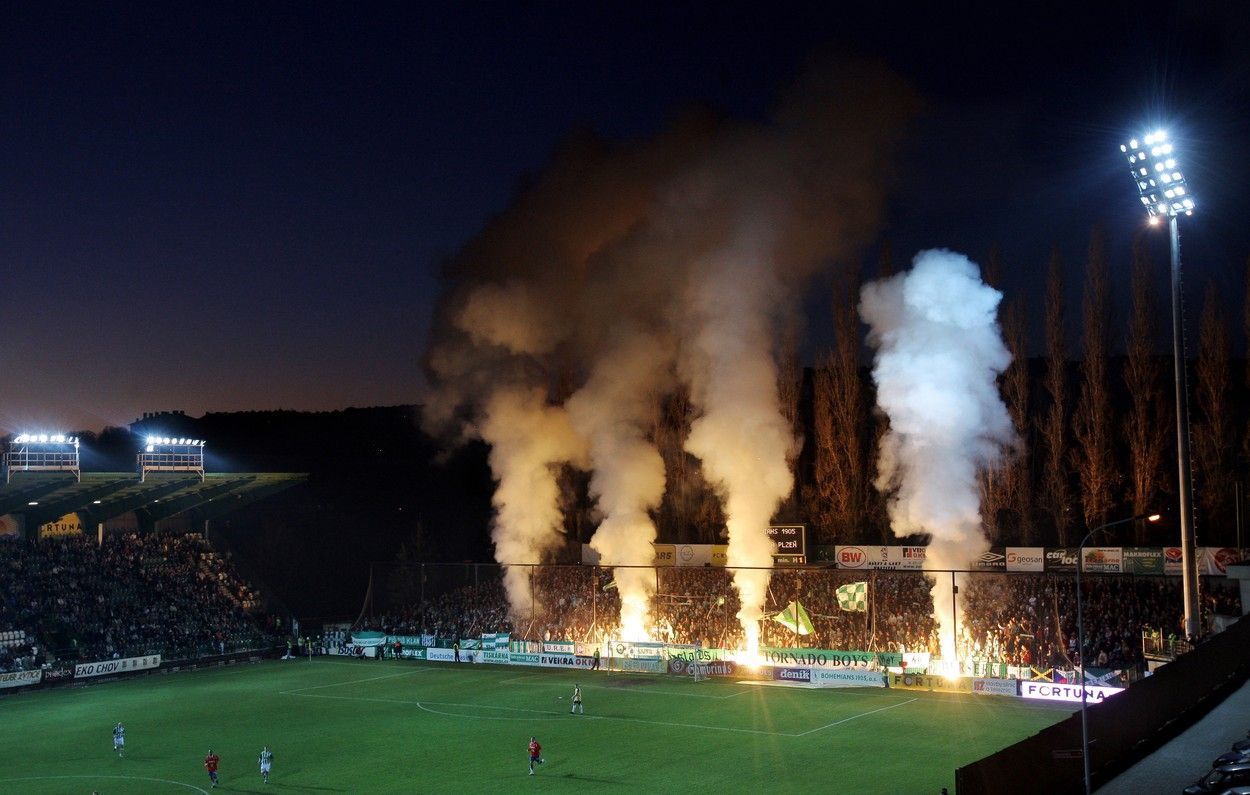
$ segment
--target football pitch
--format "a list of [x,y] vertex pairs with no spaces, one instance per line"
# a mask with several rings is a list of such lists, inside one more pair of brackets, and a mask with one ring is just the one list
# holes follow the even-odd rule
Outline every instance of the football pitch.
[[[954,785],[955,769],[1071,715],[1072,709],[1008,698],[878,689],[814,689],[773,686],[726,679],[696,683],[677,677],[499,666],[314,658],[149,676],[85,687],[63,687],[0,698],[0,793],[206,793],[212,788],[201,762],[210,748],[221,758],[219,792],[446,792],[457,790],[572,792],[712,792],[781,791],[933,793]],[[529,777],[526,746],[532,734],[542,743],[545,764]],[[257,760],[263,744],[275,752],[270,784],[262,783]],[[127,730],[124,758],[112,752],[112,727],[120,720]],[[583,689],[586,715],[569,715],[573,684]]]

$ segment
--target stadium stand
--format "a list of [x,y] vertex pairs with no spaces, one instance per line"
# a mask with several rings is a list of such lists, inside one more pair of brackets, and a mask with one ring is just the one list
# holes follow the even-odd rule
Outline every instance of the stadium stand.
[[257,609],[258,595],[239,579],[198,533],[175,535],[126,533],[106,537],[101,545],[84,535],[28,545],[14,540],[0,541],[0,568],[10,586],[0,596],[0,626],[12,627],[21,642],[10,648],[0,664],[23,668],[41,664],[51,655],[63,659],[106,659],[158,653],[168,660],[272,646],[278,641],[267,628],[268,618]]
[[[410,568],[391,570],[385,576],[395,594],[409,591],[398,583],[415,577],[448,586],[436,592],[432,586],[424,598],[393,604],[361,620],[357,628],[446,638],[474,637],[486,632],[504,632],[531,640],[585,640],[614,635],[621,602],[610,569],[590,566],[536,566],[531,573],[533,617],[519,624],[509,617],[503,584],[496,567],[444,567],[431,564],[418,572]],[[792,600],[800,600],[811,617],[814,633],[800,638],[777,621],[762,622],[763,645],[938,653],[937,627],[931,614],[930,580],[921,572],[879,572],[871,579],[871,613],[844,612],[837,607],[836,587],[865,577],[865,573],[818,569],[774,571],[765,612],[776,613]],[[971,574],[961,609],[960,659],[999,663],[1011,666],[1072,669],[1078,665],[1074,579],[1059,574]],[[1086,578],[1087,666],[1124,671],[1128,680],[1144,674],[1143,636],[1175,636],[1181,621],[1180,579],[1155,576],[1096,575]],[[740,648],[743,636],[736,616],[739,606],[729,570],[714,567],[659,568],[652,612],[656,639],[721,648]],[[1202,590],[1203,626],[1211,626],[1213,615],[1240,615],[1240,597],[1234,585],[1219,578],[1205,578]],[[472,581],[462,585],[449,584],[451,570]]]

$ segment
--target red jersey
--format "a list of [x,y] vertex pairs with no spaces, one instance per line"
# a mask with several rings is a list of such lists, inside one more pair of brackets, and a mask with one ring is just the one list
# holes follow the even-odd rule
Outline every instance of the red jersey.
[[536,741],[531,741],[528,745],[530,757],[537,758],[541,755],[541,745]]
[[210,754],[204,758],[204,765],[208,772],[216,772],[218,767],[219,759],[218,755],[214,754]]

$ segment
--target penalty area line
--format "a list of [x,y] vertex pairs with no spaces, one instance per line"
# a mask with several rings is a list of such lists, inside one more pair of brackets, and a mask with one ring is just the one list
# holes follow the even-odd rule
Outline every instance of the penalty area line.
[[423,669],[413,669],[408,671],[367,678],[330,683],[306,687],[283,691],[279,691],[281,695],[298,695],[308,690],[312,690],[370,682],[407,676],[423,672]]
[[889,710],[915,702],[919,698],[912,698],[905,701],[854,715],[792,736],[801,737],[829,728],[877,713]]
[[50,776],[34,776],[18,778],[0,779],[0,783],[7,783],[54,780],[88,779],[92,780],[99,779],[141,781],[162,783],[186,788],[205,795],[210,795],[207,791],[196,786],[182,782],[158,778],[120,775],[54,775]]
[[[499,720],[488,716],[444,713],[428,708],[428,706],[483,710],[496,710],[557,718],[564,712],[476,704],[344,696],[304,693],[282,693],[299,697],[410,705],[429,713],[464,719]],[[585,715],[578,719],[630,723],[714,731],[720,731],[778,737],[798,737],[804,735],[791,733],[699,724],[669,722],[617,716]]]

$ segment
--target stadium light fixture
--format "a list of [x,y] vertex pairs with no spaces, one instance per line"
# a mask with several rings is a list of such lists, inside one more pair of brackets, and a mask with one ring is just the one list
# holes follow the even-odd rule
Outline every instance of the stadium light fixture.
[[1081,709],[1082,755],[1085,791],[1087,795],[1092,794],[1089,754],[1089,746],[1086,708],[1087,704],[1086,655],[1083,621],[1083,600],[1081,582],[1081,575],[1084,563],[1084,547],[1095,534],[1118,525],[1143,520],[1154,523],[1160,519],[1160,513],[1142,514],[1105,523],[1094,528],[1087,533],[1078,546],[1076,574],[1076,585],[1077,617],[1080,665]]
[[[1158,225],[1165,217],[1169,223],[1173,328],[1173,347],[1177,438],[1178,490],[1181,540],[1184,623],[1187,638],[1196,637],[1199,631],[1199,613],[1195,532],[1193,524],[1190,449],[1188,422],[1188,392],[1186,380],[1181,279],[1181,263],[1178,219],[1180,215],[1192,216],[1196,205],[1192,192],[1177,162],[1178,146],[1166,130],[1159,129],[1141,137],[1141,147],[1136,137],[1121,147],[1122,153],[1128,156],[1140,197],[1152,225]],[[1152,170],[1143,175],[1142,161],[1150,162]]]

